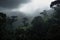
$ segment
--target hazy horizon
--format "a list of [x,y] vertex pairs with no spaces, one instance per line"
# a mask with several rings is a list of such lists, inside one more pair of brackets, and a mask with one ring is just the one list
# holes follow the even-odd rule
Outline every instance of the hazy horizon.
[[[53,0],[4,0],[6,1],[1,0],[0,2],[1,2],[0,8],[0,12],[9,13],[7,14],[11,13],[10,15],[12,15],[12,13],[15,13],[16,11],[16,13],[19,12],[24,14],[25,15],[31,16],[36,15],[41,12],[41,11],[50,9],[50,7],[49,6],[52,1],[55,1]],[[16,14],[14,14],[14,15],[15,15]]]

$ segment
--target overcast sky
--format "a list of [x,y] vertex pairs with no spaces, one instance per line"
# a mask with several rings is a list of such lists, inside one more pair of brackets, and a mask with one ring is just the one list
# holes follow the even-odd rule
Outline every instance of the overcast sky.
[[13,12],[11,11],[15,12],[13,11],[17,12],[15,11],[21,12],[27,14],[31,14],[41,11],[45,9],[50,9],[49,6],[52,1],[55,1],[53,0],[0,0],[0,11],[7,12]]

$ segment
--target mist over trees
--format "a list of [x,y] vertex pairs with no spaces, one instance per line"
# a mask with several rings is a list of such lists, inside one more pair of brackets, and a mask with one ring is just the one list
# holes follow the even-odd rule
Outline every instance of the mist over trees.
[[[11,16],[9,17],[9,16],[7,16],[7,14],[5,14],[6,13],[0,12],[0,40],[60,40],[60,3],[55,3],[56,1],[54,1],[54,3],[52,1],[50,6],[51,8],[54,9],[54,12],[53,11],[49,12],[49,11],[43,10],[43,12],[40,13],[40,15],[42,15],[42,16],[36,16],[36,17],[34,17],[31,21],[30,18],[27,17],[24,17],[22,18],[22,25],[20,24],[20,26],[18,26],[14,29],[15,26],[13,26],[14,22],[18,21],[17,17],[18,18],[18,16]],[[49,13],[53,12],[51,15],[48,15]],[[54,7],[54,5],[56,6]],[[57,2],[59,2],[57,1]],[[17,23],[17,24],[19,24]],[[54,3],[55,3],[55,4]],[[52,5],[52,6],[51,5]],[[21,19],[20,19],[21,20]]]

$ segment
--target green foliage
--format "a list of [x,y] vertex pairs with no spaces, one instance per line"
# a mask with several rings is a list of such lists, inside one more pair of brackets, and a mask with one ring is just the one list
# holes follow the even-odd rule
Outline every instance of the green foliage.
[[0,35],[1,39],[0,40],[56,40],[60,39],[60,10],[59,6],[52,8],[55,10],[52,17],[50,18],[49,19],[49,15],[48,15],[46,10],[45,10],[39,14],[42,14],[43,17],[39,16],[34,17],[34,18],[29,25],[28,18],[23,18],[22,23],[24,24],[21,26],[17,27],[15,31],[7,30],[6,27],[8,25],[12,26],[14,22],[18,21],[17,20],[17,16],[15,16],[7,17],[6,14],[2,13],[0,13]]
[[23,18],[22,24],[23,22],[24,26],[28,26],[29,22],[28,24],[28,18],[24,17],[26,18]]
[[[13,31],[11,31],[11,29],[9,31],[8,28],[6,29],[7,25],[10,25],[11,19],[10,18],[8,19],[7,15],[3,13],[0,13],[0,40],[16,40],[16,38],[15,38],[15,33]],[[15,19],[15,17],[14,18],[12,18],[13,19],[12,24]],[[9,27],[9,26],[8,27]]]
[[60,40],[60,7],[58,5],[57,7],[58,3],[55,8],[52,8],[55,10],[54,15],[50,20],[48,20],[49,25],[47,26],[49,26],[48,33],[48,40],[50,39],[51,40]]
[[42,17],[45,23],[49,18],[49,17],[46,10],[44,10],[44,11],[39,14],[42,14],[43,17]]

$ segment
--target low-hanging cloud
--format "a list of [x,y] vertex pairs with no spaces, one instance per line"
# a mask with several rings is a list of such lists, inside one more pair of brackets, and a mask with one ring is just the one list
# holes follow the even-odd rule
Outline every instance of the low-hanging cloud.
[[22,3],[26,3],[30,1],[28,0],[0,0],[0,7],[7,8],[14,8],[19,7],[17,6],[21,4]]
[[51,1],[55,1],[53,0],[0,0],[0,11],[1,11],[5,13],[6,11],[6,13],[10,13],[12,15],[10,12],[22,12],[23,14],[27,14],[29,16],[30,15],[31,16],[35,15],[40,14],[40,12],[46,9],[49,9],[49,4],[50,6]]
[[31,0],[31,2],[26,4],[23,5],[25,6],[19,7],[19,11],[23,12],[27,14],[37,13],[37,12],[50,9],[50,3],[55,0]]

